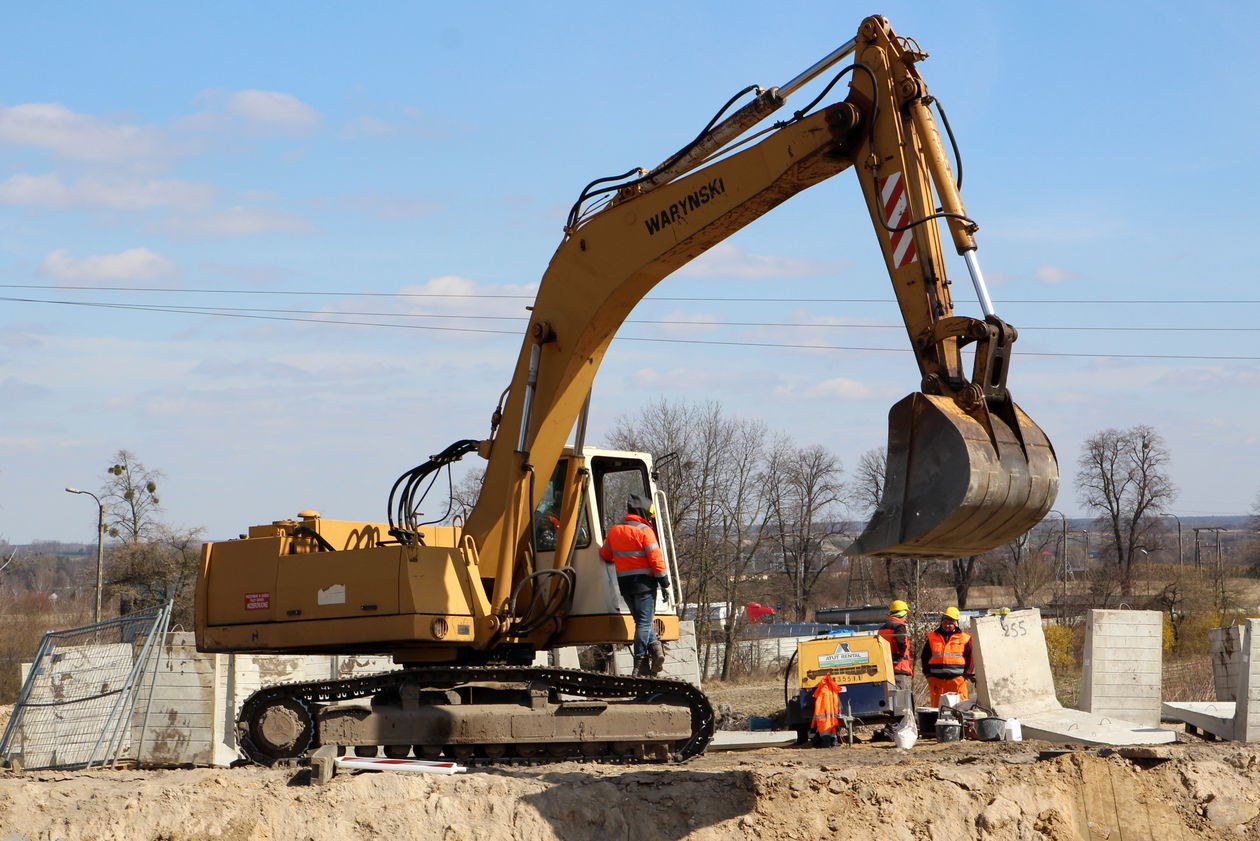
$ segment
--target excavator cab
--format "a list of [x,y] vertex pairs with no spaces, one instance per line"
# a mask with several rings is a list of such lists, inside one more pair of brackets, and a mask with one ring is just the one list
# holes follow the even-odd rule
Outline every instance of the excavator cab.
[[[536,569],[572,568],[573,592],[563,629],[553,641],[554,645],[626,642],[633,637],[633,626],[618,587],[614,568],[599,557],[599,549],[609,529],[624,518],[629,494],[655,500],[654,524],[671,581],[680,581],[666,514],[664,497],[652,481],[651,460],[647,454],[585,447],[581,457],[567,450],[552,475],[535,510],[534,520],[537,537]],[[556,552],[560,528],[566,477],[574,467],[590,471],[589,491],[580,502],[576,531],[567,558],[558,558]],[[679,638],[675,594],[658,590],[656,610],[657,635],[668,642]]]

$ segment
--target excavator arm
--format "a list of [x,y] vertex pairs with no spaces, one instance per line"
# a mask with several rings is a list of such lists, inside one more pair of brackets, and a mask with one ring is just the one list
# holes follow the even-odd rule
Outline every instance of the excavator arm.
[[[913,557],[958,557],[990,549],[1021,534],[1041,519],[1053,503],[1059,472],[1045,434],[1011,401],[1005,382],[1014,329],[993,314],[975,256],[974,223],[966,217],[916,64],[926,55],[896,36],[881,16],[865,19],[856,38],[782,88],[771,88],[650,173],[618,185],[605,205],[584,214],[579,204],[543,277],[495,433],[480,449],[489,460],[481,493],[463,531],[478,547],[484,576],[493,571],[492,607],[503,610],[520,560],[531,553],[531,515],[584,406],[603,356],[625,318],[661,279],[797,193],[852,167],[858,176],[921,374],[921,391],[902,400],[890,413],[889,465],[883,502],[850,553]],[[788,94],[850,54],[855,55],[846,100],[778,122],[757,143],[734,148],[733,140],[782,104]],[[941,242],[941,220],[971,270],[986,315],[983,320],[955,316]],[[564,558],[573,541],[584,477],[574,474],[566,486],[556,558]],[[974,370],[965,372],[960,348],[976,343]]]

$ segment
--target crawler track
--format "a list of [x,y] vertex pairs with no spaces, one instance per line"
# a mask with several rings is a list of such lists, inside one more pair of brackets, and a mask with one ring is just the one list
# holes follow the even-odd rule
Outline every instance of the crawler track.
[[[238,721],[238,735],[242,751],[252,761],[268,766],[279,760],[297,758],[320,744],[316,712],[319,706],[364,697],[400,687],[404,681],[419,681],[427,688],[437,690],[453,689],[468,684],[546,684],[555,695],[608,700],[640,700],[646,704],[662,699],[687,706],[691,713],[692,734],[681,746],[674,742],[660,744],[657,751],[628,750],[623,743],[585,743],[562,752],[544,749],[517,752],[518,745],[504,744],[465,746],[455,755],[461,763],[470,765],[543,763],[562,760],[624,763],[682,761],[702,753],[714,734],[715,722],[710,701],[696,686],[681,680],[622,676],[568,669],[502,666],[426,666],[348,679],[285,684],[263,688],[244,701]],[[300,730],[298,736],[282,745],[268,743],[264,720],[270,715],[283,715]],[[652,740],[646,736],[635,744],[652,745]]]

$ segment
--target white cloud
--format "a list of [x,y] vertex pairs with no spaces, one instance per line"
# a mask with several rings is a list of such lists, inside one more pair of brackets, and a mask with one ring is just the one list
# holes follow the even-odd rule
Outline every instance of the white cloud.
[[172,207],[185,210],[195,210],[208,207],[217,191],[209,184],[170,179],[143,179],[85,177],[70,183],[64,182],[57,173],[45,175],[15,175],[0,184],[0,204],[45,206],[59,208],[100,207],[118,210],[145,210],[161,207]]
[[[521,319],[519,325],[511,322],[483,323],[478,326],[490,329],[511,331],[521,329],[529,314],[526,309],[537,293],[538,284],[480,284],[468,278],[455,275],[444,275],[430,280],[423,284],[404,287],[398,292],[415,297],[400,299],[399,306],[402,311],[414,314],[430,313],[517,317]],[[346,307],[361,307],[361,303],[350,301]]]
[[38,272],[42,275],[65,281],[103,280],[118,281],[151,281],[176,277],[179,273],[178,266],[171,260],[146,248],[132,248],[117,254],[96,255],[80,259],[72,256],[68,249],[60,249],[47,254]]
[[774,389],[773,393],[775,400],[787,402],[808,402],[822,400],[870,400],[881,396],[868,385],[848,378],[832,378],[811,383],[796,382],[785,384]]
[[831,274],[842,270],[850,264],[846,261],[813,261],[796,258],[756,255],[728,241],[717,245],[677,271],[677,276],[737,278],[749,280],[788,277],[810,277]]
[[245,90],[229,95],[226,106],[230,112],[248,121],[294,131],[306,131],[317,127],[322,119],[318,111],[289,94],[273,91]]
[[[703,370],[683,368],[677,368],[669,370],[659,370],[651,368],[643,368],[632,372],[631,379],[633,385],[639,388],[657,390],[671,390],[689,393],[701,388],[723,386],[741,389],[746,385],[747,372],[728,369]],[[624,347],[620,352],[624,353]]]
[[92,116],[76,113],[58,103],[32,103],[0,108],[0,142],[49,150],[58,155],[76,160],[106,162],[152,157],[165,151],[166,139],[162,131],[151,126],[141,126],[106,122]]
[[314,225],[307,219],[287,212],[244,206],[237,206],[221,212],[204,216],[172,219],[163,227],[174,233],[208,237],[229,237],[246,236],[264,233],[307,232],[314,229]]
[[1053,266],[1046,265],[1038,268],[1034,273],[1034,279],[1039,283],[1046,285],[1058,285],[1068,281],[1078,279],[1082,277],[1081,273],[1069,271]]

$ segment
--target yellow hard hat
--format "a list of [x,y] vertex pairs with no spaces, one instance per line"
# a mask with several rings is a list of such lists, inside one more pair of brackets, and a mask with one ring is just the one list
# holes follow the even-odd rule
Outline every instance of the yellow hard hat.
[[960,612],[957,607],[950,606],[944,611],[943,616],[957,621],[960,619]]
[[889,609],[892,614],[909,612],[908,604],[904,601],[899,599],[892,602]]

